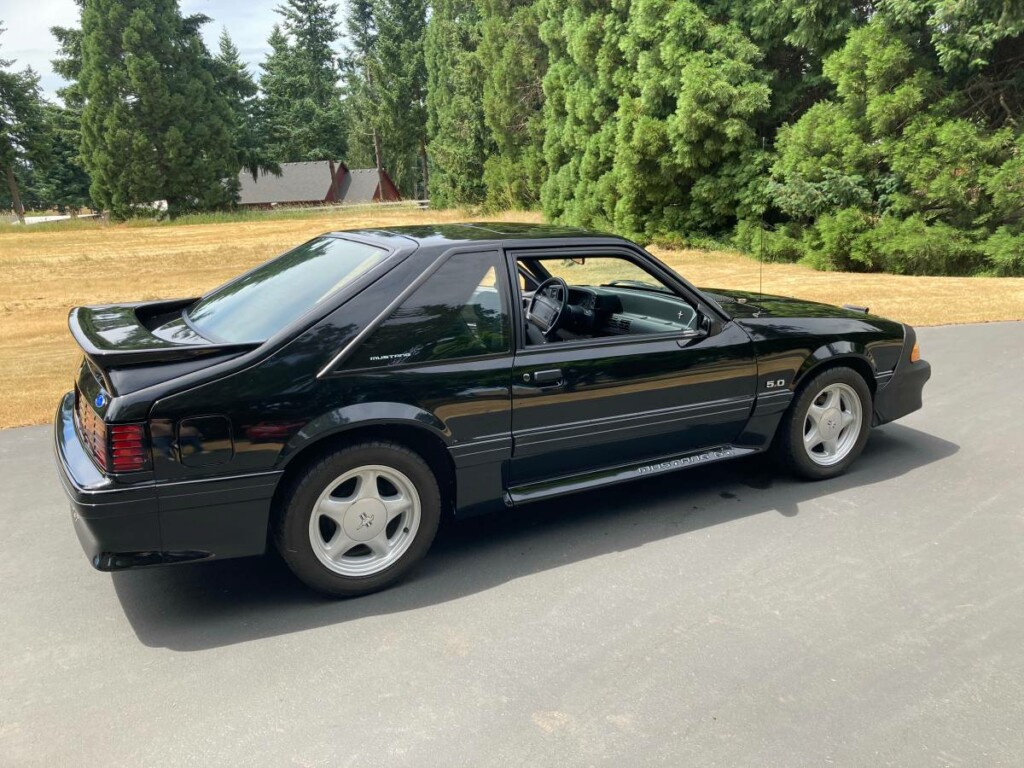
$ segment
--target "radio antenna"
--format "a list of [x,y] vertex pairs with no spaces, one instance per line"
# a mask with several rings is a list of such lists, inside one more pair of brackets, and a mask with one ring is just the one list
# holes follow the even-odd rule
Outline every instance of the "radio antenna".
[[765,224],[762,213],[760,224],[759,265],[759,303],[763,301],[763,274],[764,252],[764,238]]
[[[759,304],[763,302],[763,275],[764,253],[764,234],[766,223],[764,218],[765,206],[763,199],[760,208],[760,223],[759,266]],[[765,137],[762,135],[762,160],[763,160],[765,149]]]

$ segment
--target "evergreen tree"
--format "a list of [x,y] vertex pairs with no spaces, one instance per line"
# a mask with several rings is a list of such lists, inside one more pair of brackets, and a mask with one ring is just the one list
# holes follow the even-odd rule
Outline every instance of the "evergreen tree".
[[611,6],[594,0],[541,0],[541,37],[548,49],[548,65],[544,80],[544,155],[548,173],[540,191],[544,213],[553,220],[605,229],[611,229],[615,182],[612,170],[615,154],[618,103],[624,74],[624,58],[619,43],[628,18],[628,5],[617,3]]
[[343,68],[346,120],[348,128],[347,164],[351,167],[381,167],[380,150],[380,136],[375,117],[371,63],[375,54],[376,34],[374,15],[374,0],[350,0],[346,20],[347,56]]
[[[994,77],[992,73],[1005,66],[1004,53],[996,49],[991,61],[942,54],[942,41],[956,24],[943,25],[930,42],[919,37],[931,27],[923,19],[882,13],[848,35],[845,45],[825,61],[824,74],[835,87],[835,98],[816,103],[797,122],[780,130],[772,196],[777,208],[794,223],[791,234],[816,265],[831,268],[881,270],[909,273],[970,273],[985,265],[997,273],[1024,273],[1024,175],[1021,97],[1016,72]],[[995,88],[987,100],[974,97]],[[990,18],[993,24],[1002,17],[1001,11]],[[969,47],[972,56],[980,55],[977,48]]]
[[540,37],[540,18],[537,3],[530,0],[478,0],[483,17],[478,56],[483,79],[483,114],[496,150],[486,159],[484,174],[488,205],[497,208],[530,208],[538,204],[546,170],[543,154],[544,132],[543,104],[544,100],[543,80],[547,67],[547,50]]
[[386,169],[402,193],[407,197],[425,194],[429,180],[426,121],[427,75],[424,48],[427,0],[350,0],[346,25],[348,57],[345,67],[346,111],[350,125],[349,167],[370,166]]
[[[24,207],[19,188],[19,176],[26,176],[33,166],[44,165],[50,159],[49,146],[49,136],[38,75],[30,68],[19,71],[11,70],[15,61],[0,58],[0,172],[3,176],[14,212],[20,221],[24,223]],[[0,35],[5,29],[0,25]]]
[[284,21],[274,27],[269,40],[271,51],[262,65],[260,88],[263,94],[262,117],[269,156],[281,162],[343,158],[346,151],[346,117],[340,97],[339,74],[333,47],[339,37],[337,5],[319,0],[289,0],[276,9]]
[[82,117],[82,157],[92,179],[91,196],[117,219],[136,214],[141,206],[156,200],[166,200],[170,215],[229,204],[230,192],[224,183],[238,167],[231,145],[232,114],[226,100],[219,93],[207,63],[209,56],[197,32],[205,17],[182,18],[177,2],[162,0],[85,0],[82,16],[82,57],[81,84],[86,101]]
[[374,7],[374,26],[376,34],[368,67],[368,75],[373,101],[368,105],[371,123],[379,138],[382,167],[386,169],[402,193],[410,198],[425,194],[429,179],[426,160],[426,67],[424,53],[424,39],[426,23],[426,0],[376,0]]
[[33,183],[34,192],[46,205],[76,216],[81,209],[93,207],[90,191],[91,180],[82,163],[80,154],[81,132],[80,127],[81,111],[54,104],[47,104],[43,108],[51,139],[51,161],[36,174]]
[[753,122],[769,105],[769,89],[758,67],[759,49],[733,25],[717,23],[689,0],[633,0],[618,46],[624,55],[624,72],[614,78],[621,88],[617,112],[618,126],[613,159],[614,191],[599,201],[618,231],[651,236],[661,232],[715,233],[731,225],[744,202],[744,193],[760,172]]
[[260,172],[280,174],[280,167],[264,145],[258,96],[258,87],[225,28],[219,39],[218,53],[213,63],[219,91],[225,96],[233,114],[232,143],[239,167],[257,179]]
[[263,142],[272,156],[283,162],[301,159],[293,141],[292,108],[299,86],[297,60],[279,23],[274,25],[268,40],[270,51],[260,66],[262,73],[259,83],[260,94],[259,111]]
[[51,62],[55,72],[68,82],[56,92],[64,106],[47,105],[46,116],[51,131],[53,162],[37,176],[36,183],[39,196],[47,200],[49,204],[74,215],[81,209],[93,206],[89,191],[91,182],[81,157],[81,122],[85,99],[80,85],[82,36],[80,28],[53,27],[50,31],[58,43],[58,56]]
[[480,18],[472,0],[435,0],[425,38],[425,56],[427,72],[427,115],[428,153],[431,165],[429,197],[433,206],[444,207],[483,202],[486,190],[483,178],[485,153],[490,148],[483,118],[482,97],[483,74],[477,50],[481,36]]

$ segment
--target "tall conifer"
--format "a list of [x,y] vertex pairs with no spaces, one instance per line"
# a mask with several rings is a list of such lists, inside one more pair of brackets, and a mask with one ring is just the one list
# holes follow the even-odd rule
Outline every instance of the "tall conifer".
[[472,0],[435,0],[426,34],[425,58],[428,77],[426,106],[427,114],[428,153],[430,161],[430,198],[433,205],[443,207],[483,202],[486,190],[483,179],[484,159],[491,145],[482,116],[483,74],[477,50],[481,38],[480,17]]
[[230,193],[224,182],[235,170],[231,138],[231,114],[226,100],[219,93],[207,63],[208,54],[198,34],[205,17],[182,18],[177,2],[165,0],[85,0],[82,16],[83,34],[81,84],[86,101],[82,116],[82,157],[92,179],[91,197],[118,218],[134,215],[154,201],[166,200],[170,215],[216,207],[230,202]]

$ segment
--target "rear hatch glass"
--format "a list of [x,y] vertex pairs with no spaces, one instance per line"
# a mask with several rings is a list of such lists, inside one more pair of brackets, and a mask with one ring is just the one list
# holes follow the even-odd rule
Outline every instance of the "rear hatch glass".
[[201,299],[187,311],[188,322],[204,337],[216,342],[249,343],[264,341],[293,322],[382,261],[389,252],[379,247],[328,236],[312,240],[216,289]]

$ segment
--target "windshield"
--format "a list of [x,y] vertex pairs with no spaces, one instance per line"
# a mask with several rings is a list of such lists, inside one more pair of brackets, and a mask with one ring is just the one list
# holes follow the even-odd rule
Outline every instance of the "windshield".
[[312,240],[261,266],[240,278],[215,290],[199,301],[187,313],[188,321],[202,334],[213,340],[242,343],[263,341],[279,331],[379,263],[388,253],[383,249],[334,237],[323,237]]

